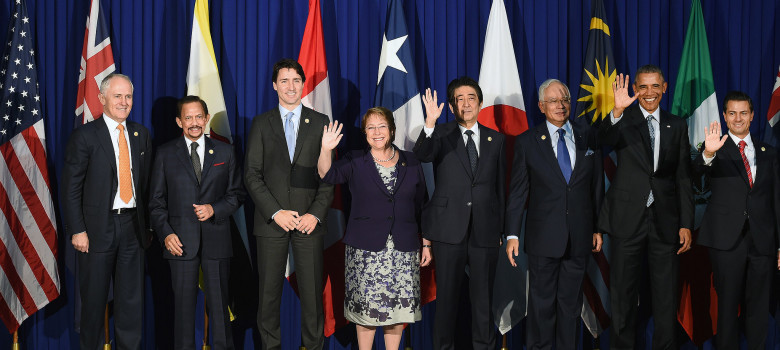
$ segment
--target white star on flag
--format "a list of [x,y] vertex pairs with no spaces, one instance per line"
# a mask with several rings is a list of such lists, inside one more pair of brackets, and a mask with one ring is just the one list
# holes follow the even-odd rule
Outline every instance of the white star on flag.
[[388,66],[395,68],[407,74],[407,71],[397,54],[399,50],[409,35],[407,35],[388,41],[386,35],[384,35],[383,40],[382,49],[379,62],[379,68],[377,84],[379,84],[384,73]]

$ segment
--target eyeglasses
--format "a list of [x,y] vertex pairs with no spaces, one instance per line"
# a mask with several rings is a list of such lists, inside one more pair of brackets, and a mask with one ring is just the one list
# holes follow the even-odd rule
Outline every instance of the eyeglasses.
[[388,126],[384,124],[376,126],[369,126],[365,128],[367,133],[369,132],[373,132],[377,131],[377,130],[381,132],[387,130]]
[[560,103],[567,104],[568,104],[571,102],[571,98],[569,97],[564,97],[566,98],[558,99],[551,99],[544,101],[545,103],[552,104],[556,105]]
[[190,121],[194,119],[193,118],[197,120],[198,121],[203,121],[205,118],[205,116],[201,114],[194,116],[185,116],[180,118],[186,121]]

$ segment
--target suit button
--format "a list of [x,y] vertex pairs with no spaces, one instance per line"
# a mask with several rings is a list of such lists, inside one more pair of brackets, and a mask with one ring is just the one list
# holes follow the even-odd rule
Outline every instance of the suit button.
[[471,187],[474,188],[475,186],[475,184],[472,184]]
[[746,210],[743,212],[744,217],[745,216],[748,216],[748,214]]
[[391,220],[393,219],[393,216],[390,216],[386,219]]
[[469,206],[469,208],[472,204],[472,202],[467,202],[467,206]]
[[572,190],[571,187],[567,187],[567,190],[570,192]]
[[393,201],[392,197],[391,199],[388,199],[388,202],[393,202]]
[[569,210],[566,210],[566,214],[569,215]]

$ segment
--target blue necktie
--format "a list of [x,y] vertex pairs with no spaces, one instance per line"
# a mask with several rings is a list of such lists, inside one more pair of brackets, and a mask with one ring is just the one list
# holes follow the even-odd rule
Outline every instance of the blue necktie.
[[[653,123],[654,117],[651,113],[647,118],[647,123],[649,131],[650,141],[650,148],[653,155],[653,159],[651,159],[651,166],[654,170],[655,164],[654,166],[655,159],[654,161],[655,137],[655,129]],[[647,202],[645,207],[650,207],[654,201],[654,196],[651,188]]]
[[565,135],[566,131],[561,128],[557,130],[558,134],[557,151],[557,159],[559,166],[567,183],[571,180],[570,179],[572,172],[571,162],[570,158],[570,154],[566,145],[565,139]]
[[285,117],[285,136],[287,144],[290,161],[292,162],[295,150],[296,141],[296,137],[293,120],[293,112],[289,112]]

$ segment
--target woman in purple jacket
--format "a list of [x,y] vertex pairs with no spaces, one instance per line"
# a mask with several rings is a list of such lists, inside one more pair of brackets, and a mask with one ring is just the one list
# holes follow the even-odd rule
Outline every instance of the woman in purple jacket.
[[324,128],[321,152],[318,163],[318,171],[324,182],[333,184],[348,183],[352,198],[351,212],[343,241],[345,245],[345,317],[356,325],[359,349],[372,349],[376,327],[383,327],[386,349],[398,349],[404,324],[420,320],[420,266],[427,266],[432,259],[430,241],[423,239],[421,255],[420,214],[426,190],[421,164],[411,152],[402,151],[392,144],[395,134],[395,125],[392,112],[383,107],[375,107],[366,111],[361,124],[370,149],[350,152],[332,165],[332,151],[340,142],[342,126],[337,121]]

